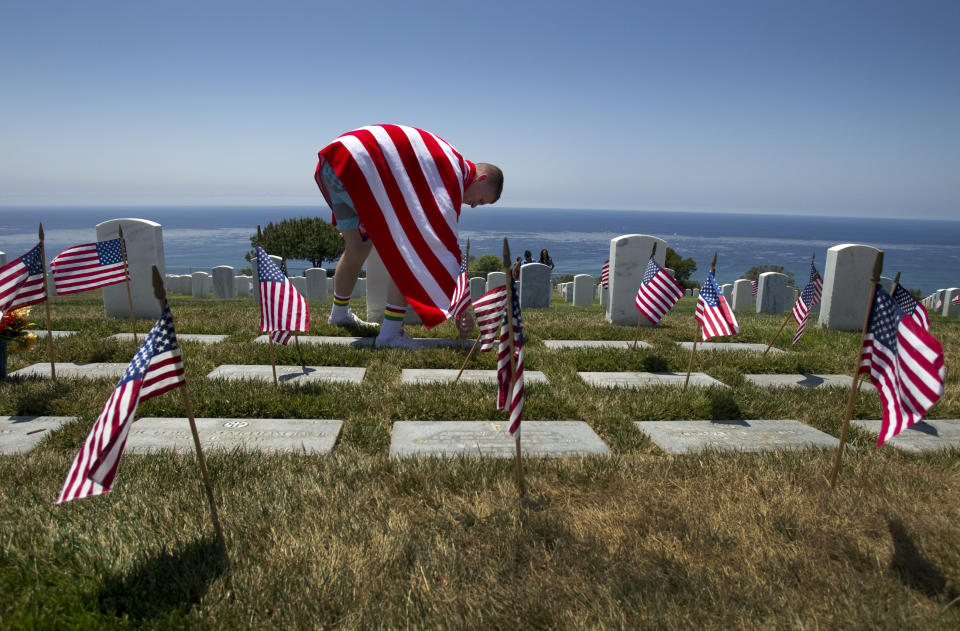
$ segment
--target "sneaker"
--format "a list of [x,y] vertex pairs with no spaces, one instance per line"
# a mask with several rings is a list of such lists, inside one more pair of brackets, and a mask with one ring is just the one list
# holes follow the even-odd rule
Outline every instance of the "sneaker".
[[364,327],[373,328],[379,328],[380,324],[372,322],[368,322],[361,319],[349,309],[346,315],[336,319],[334,319],[332,315],[328,318],[328,324],[331,325],[352,328],[360,328]]
[[388,339],[384,339],[379,336],[375,339],[374,346],[376,348],[398,348],[414,350],[418,348],[418,343],[403,330],[401,333]]

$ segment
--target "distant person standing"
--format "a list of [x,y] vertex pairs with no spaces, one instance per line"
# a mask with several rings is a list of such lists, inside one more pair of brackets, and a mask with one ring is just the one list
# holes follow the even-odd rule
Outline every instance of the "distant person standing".
[[524,264],[526,264],[533,263],[531,251],[527,250],[524,253],[523,265]]
[[522,259],[518,255],[512,269],[513,277],[515,280],[519,280],[520,276],[520,269],[523,263]]
[[539,263],[547,265],[552,271],[554,268],[554,264],[549,254],[547,249],[542,249],[540,253],[539,259]]

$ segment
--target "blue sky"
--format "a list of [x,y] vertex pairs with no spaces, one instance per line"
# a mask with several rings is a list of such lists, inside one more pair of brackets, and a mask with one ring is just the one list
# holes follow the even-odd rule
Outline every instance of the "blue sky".
[[525,2],[137,2],[55,2],[2,0],[0,27],[0,206],[47,205],[322,204],[312,178],[318,149],[344,131],[370,123],[393,122],[423,127],[446,138],[468,159],[497,163],[506,173],[503,206],[716,211],[944,218],[960,217],[960,1],[821,1]]

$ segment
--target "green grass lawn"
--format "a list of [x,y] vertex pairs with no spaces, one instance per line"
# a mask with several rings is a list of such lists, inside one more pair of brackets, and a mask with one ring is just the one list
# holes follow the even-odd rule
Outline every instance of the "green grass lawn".
[[[367,367],[363,385],[326,384],[278,388],[270,383],[208,382],[203,377],[219,364],[269,364],[268,346],[253,343],[260,313],[251,300],[170,299],[178,333],[229,333],[228,341],[213,346],[181,341],[193,411],[199,417],[342,419],[344,429],[331,456],[207,451],[207,463],[225,533],[225,546],[216,542],[194,455],[124,455],[112,494],[52,506],[72,461],[116,380],[0,382],[0,415],[77,415],[30,454],[0,458],[0,628],[645,628],[960,629],[960,452],[910,455],[887,446],[875,449],[875,438],[853,427],[836,490],[827,483],[834,452],[812,450],[754,454],[718,453],[668,457],[634,427],[633,420],[792,418],[838,437],[848,390],[758,389],[741,378],[748,373],[853,373],[860,335],[809,328],[797,349],[783,354],[697,352],[693,365],[731,388],[596,389],[581,382],[576,371],[686,370],[690,354],[672,343],[694,339],[693,298],[684,298],[656,329],[641,330],[649,349],[546,350],[542,339],[634,339],[635,329],[608,325],[599,306],[575,309],[555,295],[553,308],[525,311],[526,369],[544,371],[551,384],[526,386],[525,420],[585,420],[613,450],[613,457],[524,461],[529,500],[518,503],[513,461],[484,458],[388,460],[391,424],[399,420],[506,420],[495,408],[495,386],[475,384],[400,386],[401,368],[460,368],[468,349],[381,350],[302,345],[307,364]],[[81,331],[56,343],[57,361],[129,362],[136,345],[102,339],[129,330],[129,321],[104,319],[98,292],[52,300],[53,328]],[[944,346],[948,371],[946,393],[928,417],[960,419],[960,388],[954,362],[960,352],[960,321],[931,316],[933,333]],[[728,341],[767,343],[787,315],[738,314],[742,333]],[[181,395],[174,391],[142,403],[136,416],[185,416]],[[311,335],[350,335],[325,324],[330,305],[313,303]],[[45,339],[32,352],[10,355],[9,370],[47,360]],[[879,397],[861,392],[853,417],[880,418]],[[432,329],[407,327],[413,336],[455,337],[452,323]],[[294,345],[277,349],[278,364],[298,364]],[[470,368],[495,368],[490,352],[471,360]],[[776,346],[788,350],[794,327],[788,324]],[[43,305],[32,312],[42,327]],[[141,334],[154,323],[141,320]]]

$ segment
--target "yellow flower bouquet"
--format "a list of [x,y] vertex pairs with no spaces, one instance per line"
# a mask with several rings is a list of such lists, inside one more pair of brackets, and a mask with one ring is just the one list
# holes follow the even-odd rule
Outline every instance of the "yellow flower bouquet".
[[0,343],[6,344],[11,352],[27,352],[36,345],[37,337],[30,329],[37,326],[28,320],[30,307],[23,307],[4,313],[0,320]]

